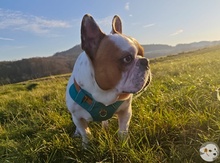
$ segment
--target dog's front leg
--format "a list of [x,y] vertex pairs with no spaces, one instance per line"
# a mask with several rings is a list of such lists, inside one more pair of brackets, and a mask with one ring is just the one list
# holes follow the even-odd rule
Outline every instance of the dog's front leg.
[[127,139],[128,135],[128,131],[131,118],[132,114],[132,111],[131,104],[130,102],[126,109],[122,110],[119,112],[118,113],[119,132],[119,135],[120,139],[125,140]]
[[82,136],[82,138],[83,146],[86,147],[86,145],[87,145],[89,141],[89,136],[90,138],[91,134],[90,130],[88,126],[88,123],[85,119],[81,118],[76,118],[72,113],[72,118],[74,123],[76,126],[76,130],[75,134],[78,133]]
[[104,121],[102,121],[102,129],[103,127],[106,131],[108,128],[108,124],[109,126],[108,120]]

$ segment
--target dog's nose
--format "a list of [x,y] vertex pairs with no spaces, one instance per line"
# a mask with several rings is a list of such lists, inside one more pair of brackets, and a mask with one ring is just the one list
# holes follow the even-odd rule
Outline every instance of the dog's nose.
[[149,60],[145,58],[141,58],[143,59],[140,59],[140,65],[146,69],[148,69],[146,70],[150,69],[149,64]]

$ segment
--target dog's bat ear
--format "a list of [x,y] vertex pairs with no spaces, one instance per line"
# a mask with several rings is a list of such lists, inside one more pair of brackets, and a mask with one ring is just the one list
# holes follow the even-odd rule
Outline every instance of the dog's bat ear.
[[104,37],[105,35],[101,30],[91,15],[88,14],[84,15],[84,16],[82,20],[81,27],[81,47],[88,55],[92,60],[98,48],[101,41]]
[[122,33],[122,24],[121,20],[119,16],[115,15],[112,21],[112,32],[110,33],[114,33],[112,34],[117,33],[123,34]]

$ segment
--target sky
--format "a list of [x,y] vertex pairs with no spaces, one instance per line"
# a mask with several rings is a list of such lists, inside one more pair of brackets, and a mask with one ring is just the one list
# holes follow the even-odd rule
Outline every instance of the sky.
[[111,23],[114,15],[118,15],[122,18],[123,34],[134,37],[142,44],[166,44],[174,46],[180,43],[187,43],[203,41],[211,41],[220,40],[220,0],[89,0],[31,0],[21,0],[17,1],[13,0],[1,0],[0,5],[0,61],[11,61],[34,57],[43,57],[50,56],[58,52],[67,50],[80,43],[80,29],[82,17],[86,14],[91,14],[103,31],[108,34],[111,30]]

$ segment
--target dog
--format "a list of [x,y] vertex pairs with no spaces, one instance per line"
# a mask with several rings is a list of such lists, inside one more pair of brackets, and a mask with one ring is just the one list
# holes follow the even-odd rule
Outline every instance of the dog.
[[202,159],[208,162],[211,162],[217,159],[219,155],[219,150],[218,146],[214,143],[210,142],[206,143],[200,148],[200,155]]
[[118,116],[119,128],[119,135],[123,136],[127,134],[132,113],[131,103],[133,94],[145,90],[151,80],[151,73],[148,59],[144,57],[144,51],[142,46],[133,38],[122,34],[122,23],[120,17],[116,15],[113,17],[112,24],[112,30],[110,34],[103,33],[91,15],[87,14],[82,18],[81,29],[81,47],[84,51],[79,55],[74,65],[73,71],[67,85],[66,94],[66,101],[67,107],[72,116],[72,119],[76,127],[75,135],[81,135],[83,144],[88,144],[91,133],[88,124],[91,121],[100,121],[106,128],[107,124],[107,120],[115,114]]

